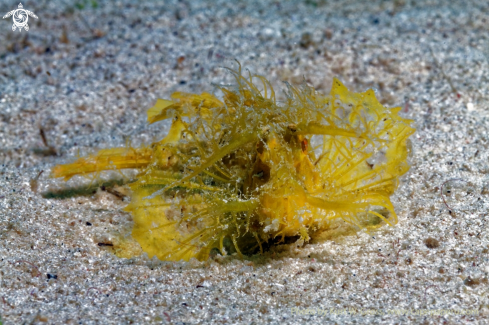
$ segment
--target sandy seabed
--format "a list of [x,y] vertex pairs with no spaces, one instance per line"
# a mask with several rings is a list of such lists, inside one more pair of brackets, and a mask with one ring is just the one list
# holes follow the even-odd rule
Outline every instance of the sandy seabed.
[[[246,1],[40,1],[22,3],[40,18],[29,18],[30,31],[12,32],[12,18],[0,21],[0,313],[3,324],[289,323],[384,324],[487,324],[489,316],[489,236],[488,232],[489,180],[489,100],[489,3],[485,1]],[[204,262],[162,262],[143,255],[129,259],[117,257],[106,243],[130,239],[131,216],[122,210],[128,200],[96,187],[69,197],[47,197],[46,193],[64,189],[64,182],[48,178],[50,168],[101,148],[148,143],[165,135],[168,124],[146,125],[146,111],[159,98],[167,98],[176,90],[194,92],[213,91],[213,83],[231,82],[231,76],[222,67],[236,67],[234,59],[253,72],[268,77],[277,90],[283,86],[282,80],[298,86],[303,80],[325,94],[329,92],[333,76],[340,78],[350,90],[361,91],[374,87],[380,101],[387,106],[402,106],[402,116],[413,119],[417,131],[412,137],[411,169],[403,178],[392,199],[399,218],[397,226],[309,243],[303,247],[287,245],[247,258],[215,256]],[[15,1],[0,1],[0,10],[5,13],[18,7]]]

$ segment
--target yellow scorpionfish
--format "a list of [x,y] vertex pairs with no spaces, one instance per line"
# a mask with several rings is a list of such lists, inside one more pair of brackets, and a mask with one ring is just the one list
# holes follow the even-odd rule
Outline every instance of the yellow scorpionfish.
[[408,137],[416,131],[410,126],[413,121],[399,116],[400,107],[387,109],[379,103],[372,89],[362,93],[350,92],[338,79],[334,79],[330,95],[322,95],[305,84],[298,88],[287,85],[285,101],[278,102],[270,82],[260,75],[242,75],[241,66],[238,71],[230,70],[237,82],[232,86],[216,86],[223,93],[219,98],[209,93],[195,94],[175,92],[170,100],[159,99],[147,113],[149,124],[171,119],[171,127],[165,138],[146,147],[105,149],[69,164],[54,166],[51,176],[64,178],[107,170],[134,168],[139,172],[136,180],[128,185],[131,190],[131,200],[125,209],[132,214],[134,222],[132,235],[149,257],[157,256],[160,260],[206,260],[213,250],[224,254],[253,254],[291,237],[301,244],[322,233],[347,225],[356,229],[372,229],[386,223],[392,226],[398,222],[390,197],[399,185],[399,177],[409,170],[407,159],[409,148]]

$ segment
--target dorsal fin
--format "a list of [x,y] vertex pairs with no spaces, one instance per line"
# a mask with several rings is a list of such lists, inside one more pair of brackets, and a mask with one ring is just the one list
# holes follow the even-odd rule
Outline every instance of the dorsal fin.
[[147,121],[151,124],[155,122],[169,118],[171,116],[167,116],[167,112],[169,107],[174,104],[174,102],[169,100],[159,99],[158,98],[156,104],[147,111]]
[[332,95],[339,94],[340,96],[346,94],[348,91],[347,87],[338,79],[335,76],[333,79],[333,83],[331,93]]

